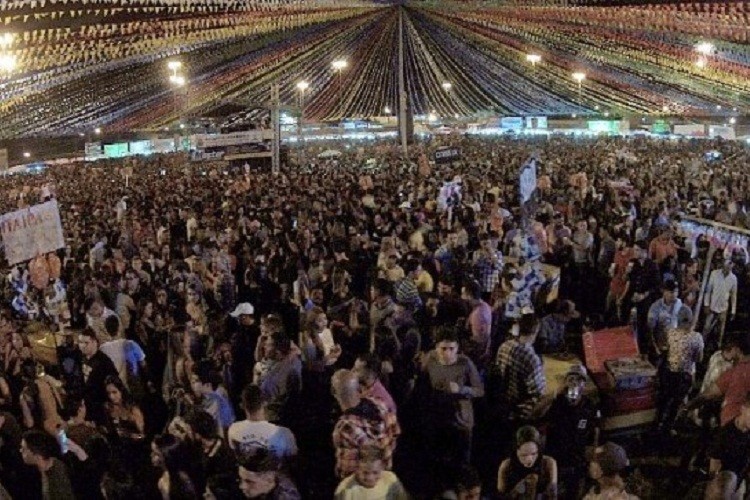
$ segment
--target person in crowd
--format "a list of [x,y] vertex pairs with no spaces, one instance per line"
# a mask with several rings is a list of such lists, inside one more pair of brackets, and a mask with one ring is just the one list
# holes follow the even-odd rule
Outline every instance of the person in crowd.
[[671,429],[678,411],[693,386],[697,364],[703,359],[704,344],[701,334],[693,330],[693,318],[692,311],[683,304],[677,314],[676,327],[669,330],[666,336],[666,361],[662,370],[659,410],[659,418],[658,423],[663,430]]
[[557,498],[558,473],[556,460],[551,457],[543,455],[542,438],[538,430],[531,426],[524,426],[517,431],[515,439],[515,452],[501,463],[498,473],[497,490],[501,499],[531,498]]
[[709,473],[713,475],[725,470],[734,473],[737,478],[745,478],[750,466],[750,396],[741,405],[739,415],[719,429],[708,451],[709,463]]
[[210,414],[214,419],[216,423],[219,435],[224,436],[228,428],[235,420],[235,415],[231,404],[225,392],[221,391],[219,387],[220,376],[215,370],[213,363],[207,359],[203,359],[196,365],[195,372],[191,375],[192,381],[192,392],[198,407]]
[[580,317],[580,313],[576,309],[575,304],[569,300],[562,300],[557,303],[557,307],[554,312],[543,317],[540,322],[539,331],[535,344],[535,350],[540,354],[547,354],[567,352],[566,335],[568,323],[572,320]]
[[507,340],[499,348],[496,360],[497,368],[503,381],[504,391],[500,396],[503,401],[490,403],[495,404],[499,403],[507,406],[510,420],[518,422],[518,426],[542,414],[549,402],[544,399],[546,388],[546,380],[543,373],[541,360],[533,347],[538,334],[539,324],[537,318],[530,314],[523,315],[518,324],[518,337]]
[[99,349],[100,343],[96,333],[91,329],[86,328],[78,335],[78,345],[83,357],[84,396],[88,413],[93,421],[102,424],[106,422],[104,411],[104,406],[107,401],[106,386],[105,382],[108,376],[118,376],[115,366],[111,359]]
[[334,373],[331,384],[334,396],[343,413],[333,429],[333,441],[336,459],[336,473],[338,477],[344,478],[355,472],[358,466],[358,450],[365,446],[372,445],[382,450],[386,469],[390,470],[392,466],[392,458],[400,430],[396,416],[388,411],[384,404],[374,399],[363,397],[360,392],[359,381],[355,373],[349,370],[341,369]]
[[626,452],[621,446],[611,442],[607,442],[595,448],[589,457],[589,475],[597,483],[583,498],[587,500],[603,500],[607,499],[620,500],[639,500],[636,496],[627,493],[622,473],[631,465]]
[[733,271],[734,262],[730,259],[725,259],[721,268],[712,270],[704,293],[703,306],[706,315],[703,334],[705,338],[716,327],[715,338],[711,340],[721,346],[728,318],[732,322],[736,314],[737,296],[737,278]]
[[395,300],[407,307],[410,311],[415,312],[421,310],[423,303],[420,293],[417,286],[416,280],[422,271],[421,264],[418,260],[410,259],[405,262],[403,268],[404,277],[394,282],[393,287]]
[[208,412],[201,410],[196,410],[189,413],[186,417],[186,422],[190,427],[195,441],[201,450],[202,466],[207,481],[217,480],[223,478],[230,480],[234,479],[237,465],[235,455],[229,447],[225,439],[218,434],[214,417]]
[[451,485],[450,489],[446,490],[439,496],[439,500],[480,500],[482,497],[482,482],[478,471],[470,465],[461,465],[454,474],[455,477],[451,480]]
[[647,326],[649,339],[650,339],[649,352],[659,356],[663,355],[667,347],[667,332],[675,327],[678,322],[678,315],[683,306],[682,302],[677,295],[679,290],[677,284],[673,280],[665,281],[662,287],[662,297],[654,302],[648,310]]
[[750,335],[740,334],[737,340],[729,343],[728,358],[734,366],[719,376],[715,385],[689,402],[687,406],[688,410],[700,407],[707,402],[718,400],[722,401],[720,413],[720,425],[725,426],[738,416],[742,405],[750,393]]
[[37,469],[41,477],[41,499],[46,500],[76,500],[66,466],[60,459],[60,447],[58,441],[48,433],[33,430],[25,432],[20,446],[22,458],[24,463]]
[[254,352],[260,333],[254,317],[255,309],[251,303],[243,302],[238,305],[230,315],[236,322],[230,334],[232,348],[231,351],[233,360],[247,360],[248,366],[245,362],[232,364],[232,386],[235,392],[229,396],[235,404],[239,401],[240,392],[252,378],[252,369],[255,363]]
[[288,428],[279,426],[267,420],[265,411],[266,405],[263,394],[262,389],[254,385],[249,385],[243,390],[242,401],[245,418],[234,423],[229,427],[227,438],[229,447],[239,456],[250,456],[263,449],[279,460],[281,464],[288,468],[294,461],[298,453],[297,443],[294,435]]
[[395,415],[397,414],[397,408],[393,399],[380,380],[380,375],[382,364],[380,359],[374,354],[367,353],[359,356],[356,361],[353,370],[358,376],[362,396],[372,398],[383,402],[388,410]]
[[282,471],[279,462],[271,455],[260,452],[250,457],[244,457],[240,459],[238,468],[239,486],[244,498],[249,499],[284,500],[300,500],[301,496],[292,480]]
[[144,416],[141,410],[132,400],[129,392],[120,379],[116,376],[108,376],[105,380],[105,388],[108,399],[104,407],[108,425],[117,436],[124,439],[140,440],[144,438],[145,432],[145,423]]
[[409,497],[399,479],[393,472],[385,470],[385,455],[382,449],[373,446],[361,448],[358,452],[358,464],[356,472],[342,480],[335,491],[335,500],[363,500],[370,499],[407,500]]
[[103,341],[110,340],[112,337],[107,330],[105,326],[106,319],[110,317],[117,316],[115,312],[105,306],[101,299],[97,298],[89,298],[84,304],[84,308],[86,312],[87,326],[92,329],[95,334]]
[[462,298],[468,305],[470,309],[465,326],[468,336],[465,342],[464,354],[470,358],[480,372],[484,371],[491,358],[491,351],[492,311],[488,303],[482,299],[482,288],[479,282],[469,279],[462,288]]
[[466,356],[459,353],[459,344],[456,329],[443,326],[436,336],[436,348],[425,355],[422,364],[422,380],[419,389],[425,392],[416,399],[423,402],[418,412],[425,417],[423,423],[425,429],[431,437],[432,454],[439,467],[449,464],[470,463],[474,422],[473,400],[484,396],[484,386],[474,363]]
[[587,371],[583,365],[573,365],[566,374],[564,391],[555,398],[546,417],[548,421],[546,451],[556,460],[558,467],[559,481],[563,498],[574,500],[582,496],[584,482],[587,476],[586,447],[598,445],[600,430],[601,412],[590,396],[585,393],[587,378]]
[[642,352],[652,352],[648,340],[648,313],[661,284],[658,267],[654,261],[648,258],[647,243],[642,240],[637,240],[634,246],[635,259],[628,264],[627,279],[628,283],[627,288],[628,297],[627,303],[632,305],[636,311],[636,328],[639,341],[639,347]]
[[284,331],[278,330],[264,337],[262,336],[258,343],[263,342],[267,365],[262,374],[259,374],[254,383],[260,387],[267,402],[266,411],[269,421],[278,423],[290,419],[294,405],[298,402],[302,387],[302,363],[299,357],[298,351]]
[[21,373],[26,384],[19,397],[19,402],[25,428],[33,428],[42,429],[51,435],[55,436],[63,426],[63,420],[60,414],[63,408],[62,383],[44,373],[42,365],[29,359],[22,362]]
[[193,455],[189,448],[189,445],[171,434],[163,434],[154,439],[151,446],[151,463],[160,473],[156,487],[162,499],[179,498],[189,500],[196,500],[200,498],[204,489],[205,482],[202,464],[193,462]]

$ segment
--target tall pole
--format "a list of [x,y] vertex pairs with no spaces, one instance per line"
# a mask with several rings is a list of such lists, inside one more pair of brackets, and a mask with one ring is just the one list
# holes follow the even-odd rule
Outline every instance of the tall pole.
[[279,94],[280,92],[278,84],[274,84],[271,89],[271,116],[273,131],[272,172],[276,173],[280,171],[280,141],[281,137],[280,128],[280,99]]
[[402,150],[404,158],[408,158],[407,118],[407,100],[405,84],[405,69],[404,46],[404,9],[402,6],[399,10],[399,99],[399,124],[401,139]]

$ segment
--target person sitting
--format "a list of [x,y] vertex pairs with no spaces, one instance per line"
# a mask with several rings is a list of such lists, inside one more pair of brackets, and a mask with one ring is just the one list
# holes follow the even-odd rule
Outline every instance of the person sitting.
[[598,483],[584,496],[584,500],[639,500],[637,497],[626,492],[624,481],[621,474],[630,464],[625,450],[620,446],[611,442],[606,442],[605,444],[594,449],[589,457],[589,476]]
[[501,463],[498,473],[497,490],[500,498],[505,499],[537,498],[537,494],[549,499],[557,498],[557,486],[558,482],[556,461],[551,457],[542,454],[542,443],[541,436],[537,429],[531,426],[524,426],[517,431],[515,442],[515,452]]
[[357,470],[339,483],[335,493],[335,500],[377,500],[381,499],[394,500],[406,500],[408,496],[398,477],[392,471],[385,471],[384,452],[380,448],[369,446],[359,450]]
[[573,319],[578,318],[580,315],[572,301],[567,300],[563,300],[558,302],[555,312],[542,318],[539,325],[539,330],[535,344],[535,348],[539,354],[549,354],[566,352],[566,331],[568,323]]

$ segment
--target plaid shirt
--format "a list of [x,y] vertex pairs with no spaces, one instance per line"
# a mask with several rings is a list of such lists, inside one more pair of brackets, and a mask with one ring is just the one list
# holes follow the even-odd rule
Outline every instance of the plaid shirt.
[[410,310],[415,311],[422,307],[422,301],[416,283],[412,278],[407,277],[394,283],[393,285],[395,298],[398,303],[406,305]]
[[475,276],[482,288],[482,292],[491,293],[499,283],[504,264],[502,252],[496,250],[495,254],[497,259],[497,263],[495,263],[482,252],[477,252],[474,264]]
[[365,446],[376,446],[385,452],[386,469],[390,469],[392,465],[392,456],[396,446],[396,440],[401,431],[395,414],[389,411],[383,403],[375,399],[364,397],[357,407],[346,410],[335,425],[333,433],[333,442],[336,452],[336,473],[339,478],[344,478],[355,472],[358,466],[358,451]]
[[499,349],[497,356],[497,364],[502,375],[505,387],[505,398],[511,407],[511,411],[518,417],[525,419],[529,417],[534,408],[546,391],[546,381],[541,360],[534,350],[533,345],[522,343],[514,338],[503,343]]

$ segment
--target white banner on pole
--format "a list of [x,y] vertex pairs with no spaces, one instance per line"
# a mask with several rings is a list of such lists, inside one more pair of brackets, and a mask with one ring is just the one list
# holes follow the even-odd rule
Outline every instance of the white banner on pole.
[[521,203],[525,203],[529,201],[533,193],[537,187],[537,176],[536,159],[533,158],[522,167],[522,169],[520,176],[520,189]]
[[52,200],[45,203],[26,208],[0,216],[0,232],[4,246],[5,256],[11,266],[12,265],[32,259],[39,255],[53,252],[65,246],[57,200]]

